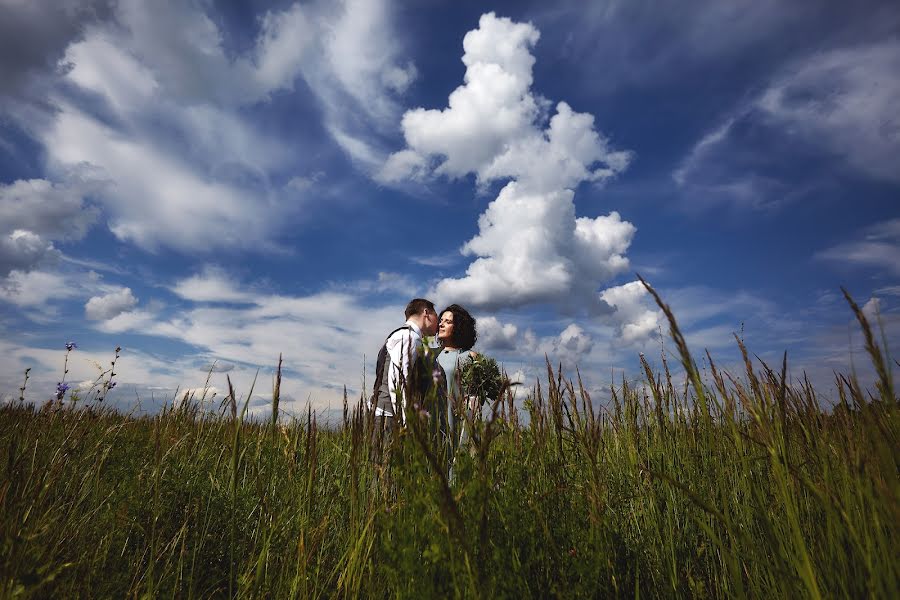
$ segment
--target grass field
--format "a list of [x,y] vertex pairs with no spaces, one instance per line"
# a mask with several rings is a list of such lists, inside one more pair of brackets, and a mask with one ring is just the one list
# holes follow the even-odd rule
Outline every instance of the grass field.
[[[508,393],[475,424],[478,441],[458,456],[454,481],[448,481],[423,427],[416,420],[394,441],[389,471],[380,471],[371,460],[371,423],[360,407],[347,409],[342,428],[320,430],[312,417],[291,422],[246,420],[233,391],[224,412],[203,410],[196,399],[152,416],[133,419],[85,402],[77,407],[4,405],[0,415],[0,597],[46,598],[203,597],[281,598],[341,597],[505,597],[892,598],[900,588],[900,477],[898,473],[898,406],[889,366],[861,312],[853,304],[879,381],[870,393],[851,376],[838,376],[839,404],[826,409],[810,384],[787,380],[785,366],[747,361],[744,373],[720,373],[709,356],[708,376],[702,378],[670,313],[671,331],[687,385],[675,385],[667,367],[655,373],[646,361],[643,385],[614,385],[609,406],[597,407],[579,383],[550,368],[525,402],[529,418],[520,420]],[[277,414],[278,388],[273,391],[273,415]]]

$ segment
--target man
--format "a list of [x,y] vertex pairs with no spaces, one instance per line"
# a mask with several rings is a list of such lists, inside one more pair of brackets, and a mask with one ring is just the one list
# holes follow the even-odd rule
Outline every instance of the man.
[[[409,302],[405,311],[406,323],[388,336],[378,356],[374,391],[370,402],[375,418],[373,433],[373,459],[383,467],[387,466],[387,451],[398,428],[407,423],[407,405],[411,402],[422,402],[427,399],[446,402],[446,382],[442,368],[422,338],[436,334],[438,319],[433,303],[425,299],[417,298]],[[436,439],[446,429],[445,422],[441,418],[446,411],[446,407],[432,406],[420,406],[415,409],[429,412],[430,427]]]
[[406,404],[402,396],[404,389],[409,388],[416,374],[410,372],[410,365],[427,354],[423,341],[424,336],[433,336],[437,329],[437,317],[433,303],[425,299],[417,298],[410,301],[405,310],[406,324],[389,335],[385,342],[386,356],[379,357],[379,362],[384,361],[381,372],[376,374],[376,387],[373,399],[376,417],[390,417],[395,420],[399,417],[401,422],[405,422],[406,416],[405,412]]

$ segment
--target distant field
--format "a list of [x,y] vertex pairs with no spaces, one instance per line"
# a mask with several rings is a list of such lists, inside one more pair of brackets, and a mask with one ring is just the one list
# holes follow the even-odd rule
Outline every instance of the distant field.
[[[837,378],[840,404],[825,411],[811,385],[787,381],[782,366],[748,362],[745,373],[721,373],[713,366],[703,381],[670,314],[670,325],[689,385],[675,386],[667,368],[658,374],[646,362],[644,385],[614,385],[609,410],[595,406],[579,384],[548,367],[547,377],[527,398],[528,424],[518,418],[508,393],[472,425],[478,440],[458,456],[453,481],[447,479],[423,422],[413,420],[391,449],[391,469],[381,472],[371,459],[371,423],[364,412],[351,406],[337,430],[320,430],[313,419],[285,422],[246,422],[235,392],[224,414],[205,411],[192,401],[152,417],[130,418],[91,405],[30,407],[11,402],[0,409],[0,597],[71,598],[176,597],[308,598],[315,597],[555,597],[892,598],[900,591],[900,477],[898,471],[900,421],[890,366],[855,305],[878,377],[876,389],[864,390],[851,375]],[[278,390],[273,392],[273,414],[277,414]]]

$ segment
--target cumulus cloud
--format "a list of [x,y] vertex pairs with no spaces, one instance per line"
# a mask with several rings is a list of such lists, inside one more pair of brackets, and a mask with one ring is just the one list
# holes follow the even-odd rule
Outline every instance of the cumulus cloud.
[[37,320],[42,320],[39,315],[48,311],[48,304],[52,301],[58,301],[79,296],[81,292],[62,274],[40,270],[22,271],[13,269],[6,278],[0,281],[0,300],[26,309],[38,311],[31,316]]
[[818,162],[839,160],[845,170],[870,178],[893,182],[900,181],[900,84],[893,74],[900,70],[900,42],[889,40],[816,53],[794,62],[782,69],[759,95],[735,108],[720,124],[698,141],[673,174],[673,179],[688,195],[693,205],[721,201],[752,208],[770,208],[811,192],[822,170],[815,171],[816,181],[786,179],[779,173],[782,153]]
[[594,346],[594,341],[592,336],[577,324],[572,323],[563,330],[556,338],[552,340],[552,347],[553,351],[550,354],[570,366],[574,366],[587,360],[590,353]]
[[12,270],[28,271],[49,258],[57,258],[59,254],[52,244],[43,239],[38,235],[26,230],[17,229],[0,239],[0,276],[8,276]]
[[516,348],[518,329],[516,326],[510,323],[502,323],[495,317],[491,316],[477,317],[478,345],[486,350],[513,350]]
[[488,167],[510,141],[536,133],[533,124],[538,114],[538,104],[529,89],[532,82],[532,70],[535,60],[530,51],[539,38],[539,32],[530,24],[516,23],[490,13],[481,17],[478,29],[468,32],[463,41],[464,51],[463,62],[467,68],[463,85],[452,92],[448,100],[448,108],[441,110],[413,109],[403,115],[402,127],[409,150],[393,155],[387,166],[388,173],[397,176],[402,175],[400,168],[403,163],[426,162],[432,155],[441,157],[435,172],[456,177],[472,172],[480,173]]
[[85,314],[88,319],[93,320],[108,320],[118,316],[123,313],[129,311],[135,307],[137,301],[130,288],[125,287],[101,296],[97,296],[91,297],[85,305]]
[[617,332],[624,343],[631,343],[644,341],[656,331],[659,325],[660,311],[650,306],[652,301],[646,289],[640,281],[634,281],[619,286],[608,288],[600,294],[601,299],[615,309],[611,317],[617,325]]
[[581,323],[571,322],[563,326],[564,319],[545,324],[540,328],[546,332],[538,335],[531,327],[525,328],[514,325],[488,321],[486,345],[482,346],[482,319],[479,319],[479,347],[489,352],[497,353],[505,357],[504,364],[509,370],[524,369],[532,375],[543,372],[545,357],[554,365],[561,362],[567,369],[577,366],[596,366],[606,351],[598,351],[598,340],[609,337],[608,328],[600,327],[593,321]]
[[66,183],[54,183],[44,179],[18,180],[10,184],[0,186],[0,277],[6,276],[13,270],[28,271],[50,260],[58,258],[60,254],[53,244],[54,240],[80,240],[97,218],[96,208],[84,204],[84,197],[100,189],[100,184],[71,175]]
[[540,302],[556,302],[571,310],[597,312],[605,308],[596,298],[597,285],[628,267],[625,253],[636,229],[615,213],[597,218],[575,217],[574,190],[583,181],[601,182],[626,169],[632,155],[612,149],[607,139],[595,129],[593,115],[575,112],[566,102],[559,102],[547,123],[549,103],[531,91],[534,57],[531,50],[540,37],[536,27],[487,13],[481,17],[478,29],[468,32],[463,40],[465,72],[464,83],[450,94],[447,109],[412,109],[403,116],[402,127],[407,146],[390,157],[380,175],[385,180],[443,175],[452,178],[474,173],[481,187],[495,181],[509,180],[479,220],[479,233],[462,247],[463,254],[475,257],[463,277],[440,281],[432,292],[439,299],[463,297],[472,305],[488,309]]

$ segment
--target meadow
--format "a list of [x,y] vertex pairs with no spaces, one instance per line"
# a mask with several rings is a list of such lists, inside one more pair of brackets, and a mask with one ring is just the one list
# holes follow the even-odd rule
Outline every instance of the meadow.
[[13,402],[0,407],[0,598],[144,598],[500,597],[893,598],[900,589],[900,477],[898,473],[898,407],[888,358],[861,311],[848,299],[862,329],[878,381],[868,390],[852,374],[836,375],[837,403],[831,406],[807,381],[788,378],[786,363],[766,366],[740,345],[747,367],[740,373],[723,373],[709,355],[701,372],[665,304],[676,354],[656,372],[642,357],[644,382],[613,384],[610,402],[599,406],[584,389],[577,373],[563,374],[548,363],[546,375],[528,392],[521,417],[508,387],[472,426],[476,441],[458,455],[453,480],[447,478],[422,422],[415,417],[394,441],[387,470],[372,460],[372,420],[361,404],[349,399],[339,428],[319,428],[313,415],[287,422],[278,418],[279,382],[273,388],[271,419],[247,420],[245,394],[232,391],[222,405],[191,397],[152,416],[128,417],[91,402],[36,407]]

